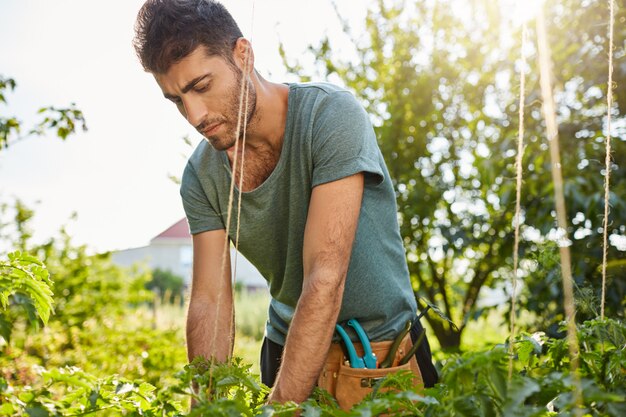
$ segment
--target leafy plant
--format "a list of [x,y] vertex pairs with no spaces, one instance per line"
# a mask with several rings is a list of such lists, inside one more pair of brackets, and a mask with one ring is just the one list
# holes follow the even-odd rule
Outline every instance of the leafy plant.
[[150,300],[153,296],[144,288],[151,275],[147,273],[129,273],[114,264],[109,253],[97,254],[89,254],[86,245],[75,245],[64,227],[58,232],[58,236],[51,238],[43,244],[32,244],[30,240],[32,234],[30,226],[35,213],[18,200],[13,209],[13,225],[15,230],[13,234],[0,235],[0,242],[9,247],[18,247],[22,253],[28,253],[31,260],[41,259],[40,264],[45,264],[47,272],[55,282],[54,300],[56,313],[52,320],[62,322],[68,330],[75,326],[82,327],[87,320],[94,319],[100,320],[106,317],[122,314],[129,304],[137,304]]
[[31,324],[36,325],[38,317],[45,325],[53,311],[52,284],[48,271],[43,263],[36,258],[21,252],[17,251],[8,254],[8,259],[0,261],[0,335],[8,342],[10,341],[15,313],[11,314],[10,309],[23,308]]
[[99,379],[82,371],[78,368],[68,367],[60,369],[46,370],[42,368],[39,372],[44,383],[40,388],[24,387],[16,394],[14,388],[7,384],[5,380],[0,379],[0,398],[3,404],[0,408],[0,415],[57,416],[68,416],[98,414],[112,415],[151,416],[161,415],[157,410],[183,411],[179,402],[154,394],[155,387],[143,381],[133,381],[116,376]]
[[[79,126],[85,132],[87,129],[86,122],[83,114],[81,110],[77,108],[75,104],[71,103],[70,107],[61,107],[49,106],[43,107],[38,110],[38,114],[42,116],[41,120],[24,134],[22,134],[22,124],[15,116],[8,117],[0,116],[0,150],[7,148],[14,143],[31,136],[42,136],[49,130],[54,130],[57,137],[64,140],[70,135],[76,132]],[[14,79],[0,75],[0,103],[7,103],[5,91],[13,91],[17,85]]]
[[[0,415],[33,416],[68,416],[92,414],[114,416],[256,416],[290,416],[299,413],[304,416],[352,417],[385,414],[400,416],[454,416],[517,417],[572,415],[575,411],[572,393],[575,386],[570,372],[566,341],[538,334],[521,334],[514,342],[516,372],[507,380],[508,346],[499,345],[487,350],[451,356],[444,361],[441,384],[419,393],[413,385],[410,373],[399,373],[382,379],[368,397],[349,411],[342,411],[327,393],[317,389],[310,399],[299,405],[292,403],[273,405],[264,404],[268,391],[250,371],[250,366],[235,358],[229,363],[216,363],[198,358],[175,374],[175,378],[169,382],[157,381],[153,384],[139,378],[130,378],[119,375],[97,377],[76,367],[36,368],[38,379],[29,384],[14,383],[0,376]],[[619,320],[596,320],[586,321],[578,326],[580,345],[580,375],[584,392],[583,414],[591,416],[619,416],[626,412],[626,326]],[[189,410],[188,403],[192,398],[195,406]],[[35,303],[35,311],[46,306]],[[103,351],[104,355],[111,351],[110,347]],[[98,362],[106,359],[93,357]],[[88,346],[84,340],[79,344]]]

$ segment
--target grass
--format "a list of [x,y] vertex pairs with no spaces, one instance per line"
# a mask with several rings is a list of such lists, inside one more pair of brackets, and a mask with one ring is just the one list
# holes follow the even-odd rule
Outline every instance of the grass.
[[235,355],[243,358],[246,363],[252,364],[251,372],[258,375],[260,371],[259,364],[259,358],[261,346],[266,324],[269,301],[269,295],[265,290],[252,293],[240,292],[236,295],[235,302],[235,317],[236,325],[235,350]]
[[505,312],[493,308],[488,314],[477,319],[469,321],[463,332],[461,342],[461,351],[467,351],[480,350],[486,346],[505,343],[509,335],[510,329],[504,319]]
[[[234,351],[235,356],[243,357],[243,361],[252,365],[251,372],[259,374],[259,355],[267,317],[267,310],[269,302],[269,295],[266,291],[248,292],[242,291],[236,293],[235,302],[235,309],[236,331]],[[163,330],[175,330],[179,336],[180,340],[184,340],[184,335],[186,311],[186,305],[182,306],[178,304],[162,304],[157,306],[156,311],[152,308],[137,316],[152,320],[152,327]]]

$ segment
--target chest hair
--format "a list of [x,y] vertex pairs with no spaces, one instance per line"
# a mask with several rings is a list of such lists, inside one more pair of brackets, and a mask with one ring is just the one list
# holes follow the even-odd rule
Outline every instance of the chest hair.
[[[280,156],[280,152],[274,152],[269,149],[253,149],[246,147],[245,153],[243,175],[243,180],[242,191],[248,192],[258,188],[271,174],[274,170],[278,162]],[[241,171],[241,157],[240,157],[235,175],[236,186],[239,186]],[[231,164],[232,167],[232,159]]]

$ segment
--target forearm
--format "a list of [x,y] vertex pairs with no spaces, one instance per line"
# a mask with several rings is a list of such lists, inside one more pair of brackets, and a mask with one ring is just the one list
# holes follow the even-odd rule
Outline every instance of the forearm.
[[[323,367],[332,338],[338,314],[340,309],[344,286],[344,278],[336,276],[337,271],[322,271],[317,272],[320,276],[308,280],[311,284],[304,287],[291,323],[282,360],[282,364],[270,400],[280,402],[289,401],[302,402],[309,396]],[[345,275],[345,270],[340,273]]]
[[234,319],[232,293],[228,291],[224,291],[219,302],[219,310],[217,300],[213,301],[196,300],[192,299],[189,306],[186,329],[188,358],[191,362],[196,356],[201,356],[207,359],[214,358],[220,362],[224,362],[232,355],[234,335]]
[[343,298],[344,286],[359,216],[364,183],[364,174],[360,173],[342,179],[314,187],[311,197],[303,245],[303,288],[290,325],[282,360],[281,368],[269,400],[279,402],[291,401],[302,402],[309,396],[324,365]]

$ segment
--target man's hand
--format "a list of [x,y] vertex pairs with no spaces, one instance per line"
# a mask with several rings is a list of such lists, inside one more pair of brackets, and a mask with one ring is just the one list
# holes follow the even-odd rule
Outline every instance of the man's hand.
[[193,274],[191,294],[186,326],[188,358],[190,362],[197,356],[201,356],[207,359],[214,358],[218,361],[225,362],[232,354],[234,335],[234,311],[233,307],[230,259],[226,238],[224,230],[214,230],[193,235]]
[[310,394],[323,367],[331,341],[341,304],[346,276],[359,217],[364,186],[364,175],[360,173],[355,175],[315,187],[312,192],[305,231],[303,249],[303,264],[304,272],[303,289],[292,320],[287,338],[281,367],[274,387],[267,402],[304,401]]

